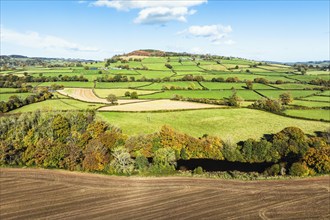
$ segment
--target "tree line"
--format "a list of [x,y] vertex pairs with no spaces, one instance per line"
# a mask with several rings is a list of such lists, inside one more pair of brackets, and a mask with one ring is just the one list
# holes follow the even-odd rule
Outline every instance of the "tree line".
[[301,176],[330,173],[330,132],[324,132],[316,136],[307,136],[299,128],[289,127],[275,134],[265,136],[259,140],[250,139],[236,143],[206,134],[198,138],[178,132],[167,126],[163,126],[159,132],[149,134],[129,136],[125,134],[118,128],[101,121],[97,120],[93,111],[79,112],[60,112],[45,113],[37,112],[0,118],[0,165],[30,166],[99,172],[130,175],[135,174],[157,174],[162,175],[175,173],[176,167],[176,161],[180,159],[206,158],[211,159],[253,163],[272,162],[273,164],[267,171],[268,175],[294,175]]
[[9,97],[8,101],[0,101],[0,113],[5,113],[16,109],[26,105],[32,104],[38,102],[44,101],[53,97],[53,94],[50,92],[45,88],[40,87],[38,91],[34,94],[28,96],[24,99],[23,99],[16,95],[13,95]]

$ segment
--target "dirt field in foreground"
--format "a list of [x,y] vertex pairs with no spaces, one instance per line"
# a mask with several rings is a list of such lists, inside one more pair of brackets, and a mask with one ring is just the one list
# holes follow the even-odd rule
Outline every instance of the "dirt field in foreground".
[[[87,102],[108,104],[111,102],[109,102],[105,99],[97,97],[94,93],[92,89],[73,88],[70,88],[70,93],[69,93],[65,90],[57,90],[60,94],[72,97],[72,98]],[[122,100],[118,100],[118,104],[123,104],[140,102],[144,102],[146,100],[140,100],[126,99],[128,100],[123,99]]]
[[34,219],[38,218],[57,219],[66,219],[70,218],[79,219],[198,219],[206,218],[211,219],[309,219],[313,218],[320,219],[330,219],[329,200],[329,191],[330,177],[314,178],[296,180],[264,181],[253,181],[247,182],[239,181],[176,177],[151,178],[127,177],[115,177],[51,170],[2,168],[0,182],[0,219]]
[[100,108],[99,111],[147,111],[168,110],[174,110],[191,109],[195,109],[214,108],[218,108],[222,107],[218,105],[214,105],[199,103],[190,102],[176,101],[168,100],[164,99],[166,100],[157,100],[145,102],[135,103],[128,104],[126,105],[108,106]]

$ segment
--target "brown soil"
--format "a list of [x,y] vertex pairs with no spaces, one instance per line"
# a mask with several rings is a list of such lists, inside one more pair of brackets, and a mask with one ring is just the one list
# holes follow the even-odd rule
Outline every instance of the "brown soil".
[[[72,97],[72,98],[87,102],[98,103],[111,104],[106,99],[100,98],[95,95],[92,89],[73,88],[71,90],[70,88],[70,93],[66,92],[66,90],[58,90],[57,92],[61,93],[60,94]],[[118,104],[123,104],[140,102],[144,102],[146,100],[134,100],[126,99],[128,100],[123,99],[122,100],[118,100]]]
[[148,178],[132,177],[113,177],[94,174],[77,173],[65,171],[34,169],[23,169],[1,168],[0,187],[0,219],[95,219],[180,219],[276,219],[330,219],[329,192],[330,178],[326,177],[290,180],[254,181],[240,181],[177,177]]

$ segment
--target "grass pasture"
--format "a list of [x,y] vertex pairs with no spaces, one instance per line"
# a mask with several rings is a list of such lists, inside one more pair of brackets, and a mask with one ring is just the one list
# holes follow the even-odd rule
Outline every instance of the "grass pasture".
[[330,96],[330,90],[326,90],[328,91],[325,91],[317,95],[327,96]]
[[294,98],[300,98],[305,97],[316,93],[319,91],[307,90],[258,90],[258,92],[259,92],[265,96],[269,98],[276,99],[278,99],[281,94],[285,93],[289,93]]
[[192,82],[187,81],[183,82],[171,82],[153,83],[152,84],[145,86],[143,86],[142,89],[159,90],[160,90],[165,86],[169,88],[172,86],[177,87],[185,88],[192,87],[196,89],[202,89],[202,87],[196,82]]
[[286,110],[284,113],[290,116],[300,117],[303,118],[321,120],[325,120],[330,121],[330,115],[329,110],[317,109],[300,110],[288,109],[290,110]]
[[137,70],[138,73],[147,78],[163,78],[172,76],[174,73],[172,71],[168,70],[160,71],[144,70]]
[[158,91],[143,90],[125,89],[94,89],[94,93],[98,96],[102,98],[106,98],[109,94],[113,94],[117,96],[118,97],[123,97],[125,96],[125,92],[127,92],[127,91],[131,93],[133,92],[137,92],[138,95],[141,95],[152,94]]
[[152,84],[149,82],[97,82],[96,84],[96,88],[99,89],[107,89],[124,88],[136,88],[149,85],[150,84]]
[[52,100],[48,100],[24,106],[20,108],[14,110],[9,113],[13,113],[33,112],[37,110],[46,111],[55,111],[60,110],[58,111],[74,110],[78,110],[95,109],[104,105],[100,104],[82,102],[77,100],[69,99],[50,99]]
[[330,105],[330,97],[324,96],[312,96],[304,98],[304,100],[317,101],[328,102]]
[[260,138],[263,134],[276,133],[286,127],[293,126],[301,128],[304,132],[312,134],[315,131],[323,131],[328,128],[328,124],[324,122],[318,122],[289,118],[262,111],[242,108],[240,109],[223,109],[201,110],[197,110],[177,112],[141,113],[100,112],[97,116],[111,124],[122,128],[124,133],[131,134],[152,133],[158,130],[165,124],[170,126],[179,131],[198,137],[206,134],[218,136],[224,139],[231,138],[235,141],[245,140],[249,138]]
[[[216,90],[207,91],[203,90],[168,90],[163,92],[147,95],[141,96],[141,98],[146,99],[170,99],[174,97],[174,95],[178,95],[182,96],[186,98],[199,98],[214,99],[218,99],[218,100],[230,97],[233,94],[231,90],[216,91]],[[245,100],[256,100],[261,98],[261,96],[253,91],[247,90],[239,90],[238,92],[237,90],[237,95]]]
[[294,100],[290,105],[294,105],[306,107],[330,107],[330,103],[325,102],[309,101],[298,100]]
[[39,86],[50,86],[54,84],[61,85],[62,85],[67,88],[73,87],[74,88],[91,88],[95,85],[94,84],[93,82],[70,82],[64,81],[66,82],[61,81],[59,82],[45,82],[38,85]]
[[35,93],[1,93],[0,96],[0,101],[6,101],[4,102],[8,101],[11,96],[16,96],[22,99],[24,99],[30,95],[32,95]]
[[299,90],[303,89],[307,89],[320,88],[320,86],[307,84],[302,84],[294,83],[296,84],[290,83],[286,83],[288,84],[279,84],[273,85],[276,87],[282,89],[295,89]]
[[0,88],[0,96],[1,94],[2,93],[15,93],[17,90],[17,88]]

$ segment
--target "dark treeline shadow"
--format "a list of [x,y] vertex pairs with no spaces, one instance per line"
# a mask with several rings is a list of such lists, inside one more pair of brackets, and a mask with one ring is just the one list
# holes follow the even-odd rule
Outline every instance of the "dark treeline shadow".
[[203,170],[210,172],[219,171],[230,171],[251,172],[256,172],[260,173],[264,172],[267,168],[271,167],[274,163],[265,162],[263,163],[250,163],[236,162],[232,162],[224,160],[201,159],[191,159],[189,160],[178,160],[177,163],[177,169],[193,170],[199,166],[203,168]]

